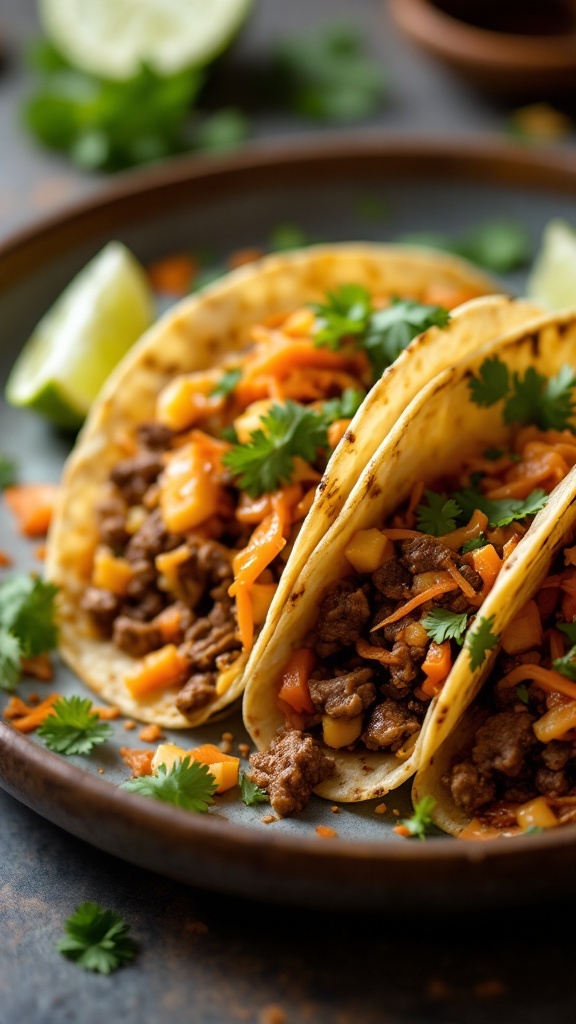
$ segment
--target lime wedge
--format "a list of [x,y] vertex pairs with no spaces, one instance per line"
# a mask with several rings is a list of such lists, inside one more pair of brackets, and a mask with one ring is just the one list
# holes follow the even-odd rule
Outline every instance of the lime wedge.
[[123,244],[111,241],[77,274],[38,324],[14,365],[6,386],[6,399],[13,405],[30,408],[60,426],[76,428],[81,424],[101,386],[115,365],[155,318],[153,294],[142,266]]
[[169,75],[189,67],[206,65],[227,47],[247,17],[254,0],[40,0],[39,12],[47,34],[68,60],[83,70],[106,78],[127,79],[138,73],[143,61],[160,74]]
[[554,219],[548,223],[543,233],[541,246],[527,284],[527,295],[549,309],[563,309],[576,306],[576,230],[566,222],[560,219]]

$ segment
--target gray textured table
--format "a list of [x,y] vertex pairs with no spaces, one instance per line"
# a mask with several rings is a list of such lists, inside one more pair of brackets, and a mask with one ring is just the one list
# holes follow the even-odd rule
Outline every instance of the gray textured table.
[[[106,1018],[140,1024],[249,1021],[258,1024],[400,1022],[407,1024],[474,1024],[487,1021],[568,1024],[576,1019],[574,903],[534,908],[527,893],[526,909],[466,917],[448,916],[379,919],[285,909],[239,901],[190,890],[122,863],[79,842],[33,814],[0,791],[0,1024],[99,1024]],[[291,0],[290,4],[263,0],[235,52],[233,70],[239,76],[281,33],[292,33],[331,17],[358,24],[385,65],[390,83],[389,97],[378,118],[354,130],[424,136],[503,131],[507,117],[506,105],[479,95],[432,62],[415,53],[394,32],[383,5],[372,0]],[[60,158],[38,151],[18,126],[18,106],[30,83],[18,57],[36,29],[32,0],[0,0],[0,34],[9,48],[9,61],[0,82],[0,237],[103,187],[101,177],[76,172]],[[115,909],[126,918],[141,948],[136,964],[109,978],[85,974],[59,956],[54,948],[65,918],[86,898]],[[321,131],[277,114],[255,112],[254,131],[257,138]]]

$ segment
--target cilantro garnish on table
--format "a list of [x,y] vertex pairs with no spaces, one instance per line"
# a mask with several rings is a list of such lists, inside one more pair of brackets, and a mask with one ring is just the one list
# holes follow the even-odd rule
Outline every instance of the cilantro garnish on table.
[[57,951],[86,970],[107,974],[132,961],[137,954],[137,945],[129,935],[129,927],[119,915],[92,902],[83,902],[65,922],[66,936],[57,943]]
[[467,626],[468,616],[466,612],[460,614],[441,608],[436,608],[428,612],[426,616],[422,618],[421,624],[432,640],[439,644],[452,639],[459,645],[462,646]]
[[205,812],[213,802],[213,797],[217,787],[217,782],[206,765],[192,760],[187,756],[172,765],[168,772],[164,764],[159,765],[157,775],[146,775],[131,779],[124,783],[122,788],[141,795],[151,797],[184,809],[197,812]]
[[322,406],[322,414],[328,424],[343,419],[352,419],[355,414],[360,407],[367,394],[363,391],[349,388],[345,390],[339,398],[330,399],[324,402]]
[[0,582],[0,688],[10,691],[14,688],[20,676],[20,662],[22,657],[32,657],[48,651],[55,647],[57,638],[57,627],[55,621],[55,601],[57,587],[36,577],[15,574]]
[[241,798],[246,806],[251,806],[269,802],[269,797],[266,791],[258,786],[243,771],[240,776],[240,788]]
[[67,755],[88,755],[94,747],[107,741],[112,735],[112,729],[108,723],[101,721],[97,713],[92,710],[93,705],[89,699],[76,696],[61,698],[56,701],[51,712],[38,729],[38,736],[42,738],[50,750]]
[[315,344],[336,350],[344,339],[351,339],[356,346],[366,351],[376,377],[380,376],[418,334],[433,326],[446,327],[450,320],[450,313],[441,307],[398,298],[393,298],[388,306],[382,309],[374,309],[369,291],[360,285],[347,284],[328,294],[326,303],[312,305],[316,316]]
[[473,629],[469,632],[466,638],[465,646],[469,653],[470,667],[473,671],[481,667],[488,653],[498,645],[499,637],[493,632],[493,628],[495,616],[493,615],[488,618],[480,617],[476,619]]
[[240,487],[253,497],[272,492],[291,480],[296,456],[310,463],[314,462],[320,449],[328,449],[327,423],[322,414],[292,401],[288,401],[282,405],[273,405],[267,414],[261,417],[262,428],[251,433],[249,442],[235,446],[223,456],[223,463],[228,468]]
[[413,816],[401,820],[401,824],[408,832],[410,837],[418,838],[424,840],[430,828],[433,824],[431,815],[436,805],[436,800],[431,796],[425,796],[415,804]]
[[15,461],[0,453],[0,491],[1,491],[13,485],[17,479],[17,467]]
[[530,259],[531,247],[529,234],[524,226],[514,221],[499,221],[488,221],[473,228],[464,234],[457,236],[434,232],[414,233],[401,236],[397,240],[405,243],[421,245],[455,253],[495,273],[505,273],[526,266]]
[[572,428],[576,407],[574,392],[576,385],[576,375],[570,366],[564,365],[554,377],[547,378],[532,367],[528,368],[523,376],[516,372],[511,374],[505,363],[496,356],[483,361],[478,372],[469,382],[471,400],[478,406],[489,407],[504,399],[504,421],[509,424],[514,423],[524,424],[533,423],[543,430],[560,430]]

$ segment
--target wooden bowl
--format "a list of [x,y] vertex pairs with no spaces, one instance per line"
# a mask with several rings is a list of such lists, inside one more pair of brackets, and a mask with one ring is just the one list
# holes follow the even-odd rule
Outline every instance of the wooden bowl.
[[523,0],[389,0],[390,12],[397,25],[416,45],[444,62],[476,85],[499,95],[528,99],[540,99],[576,92],[576,0],[548,0],[544,3],[530,4]]

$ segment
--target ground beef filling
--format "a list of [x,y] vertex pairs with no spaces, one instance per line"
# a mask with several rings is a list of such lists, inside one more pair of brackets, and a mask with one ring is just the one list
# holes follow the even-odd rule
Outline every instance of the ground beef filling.
[[250,779],[268,792],[271,804],[278,815],[284,816],[303,810],[309,800],[314,788],[332,774],[335,766],[334,761],[325,754],[310,736],[295,729],[288,729],[273,740],[268,750],[250,755]]
[[[547,743],[539,742],[532,729],[537,716],[522,704],[517,709],[500,711],[490,715],[476,733],[473,744],[465,757],[460,756],[444,779],[455,803],[467,816],[476,817],[482,822],[500,827],[509,827],[517,824],[514,805],[525,803],[539,796],[546,797],[553,808],[557,806],[562,819],[576,819],[576,741],[555,740]],[[545,694],[531,695],[541,704]]]
[[[240,654],[241,643],[237,636],[236,604],[227,594],[233,580],[232,557],[248,541],[248,532],[234,519],[230,522],[211,522],[210,538],[192,533],[174,535],[167,530],[157,504],[157,480],[164,467],[164,454],[173,443],[174,433],[159,424],[147,423],[137,429],[138,454],[121,461],[111,470],[108,493],[97,508],[99,542],[130,563],[133,572],[125,594],[121,596],[94,586],[87,587],[82,599],[82,608],[89,613],[98,631],[131,657],[138,659],[164,646],[163,617],[169,607],[174,614],[170,642],[176,643],[189,664],[189,675],[175,701],[183,715],[190,715],[215,700],[217,675],[232,664]],[[155,558],[183,545],[188,549],[188,557],[177,565],[175,578],[169,586],[157,569]],[[237,493],[230,487],[234,499],[230,506],[237,507]]]
[[[446,608],[458,598],[460,611],[477,612],[477,605],[467,599],[456,583],[453,590],[421,605],[411,614],[372,632],[372,628],[400,608],[422,590],[423,574],[458,569],[477,594],[483,587],[482,579],[461,557],[435,537],[423,536],[395,544],[395,554],[372,574],[357,574],[339,581],[326,592],[320,604],[317,625],[309,643],[317,658],[317,666],[309,683],[311,699],[318,714],[305,723],[315,737],[318,733],[320,715],[337,719],[350,719],[362,715],[362,728],[355,744],[374,750],[398,752],[414,742],[427,709],[427,701],[419,688],[426,677],[421,669],[431,638],[419,624],[432,608]],[[382,651],[381,659],[361,656],[362,644]],[[459,648],[455,646],[453,654],[457,655]]]

